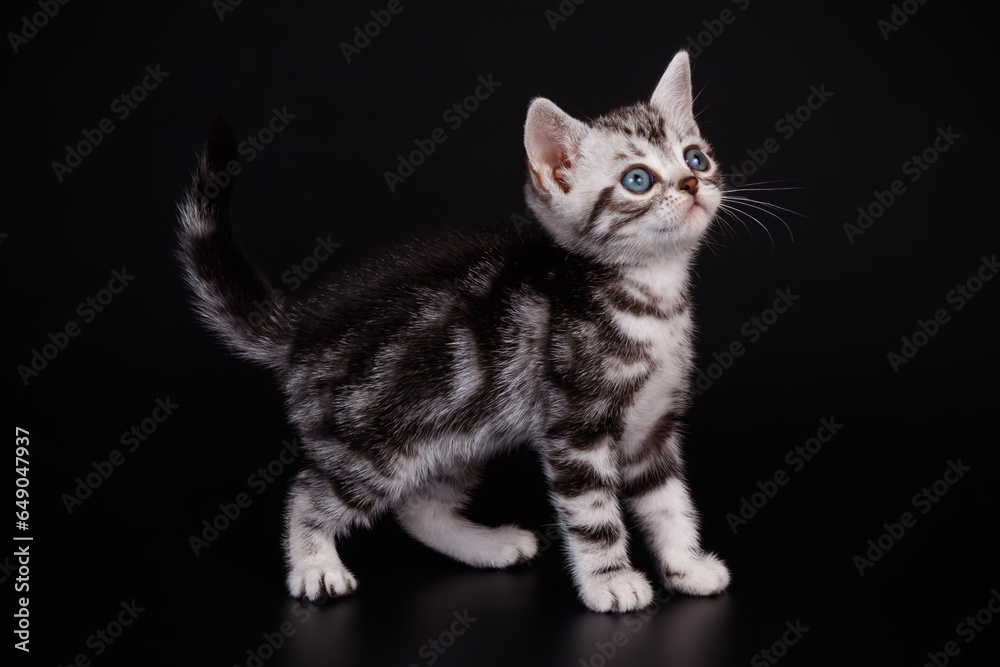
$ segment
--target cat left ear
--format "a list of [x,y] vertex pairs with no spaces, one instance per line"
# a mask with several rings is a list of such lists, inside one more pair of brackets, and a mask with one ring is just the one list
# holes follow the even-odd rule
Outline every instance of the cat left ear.
[[571,172],[577,160],[580,144],[587,131],[587,126],[564,112],[552,102],[544,98],[536,98],[529,107],[525,126],[525,146],[529,161],[529,169],[534,185],[542,191],[548,192],[556,184],[565,194],[571,190]]
[[691,75],[689,58],[686,51],[681,50],[674,57],[661,78],[653,94],[650,102],[652,106],[668,117],[676,119],[694,121]]

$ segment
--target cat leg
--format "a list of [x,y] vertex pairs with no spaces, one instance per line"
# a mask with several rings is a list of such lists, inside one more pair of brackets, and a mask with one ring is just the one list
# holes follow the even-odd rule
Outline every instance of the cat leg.
[[399,522],[408,533],[423,544],[456,560],[474,567],[503,568],[530,560],[538,553],[537,537],[531,532],[515,526],[488,527],[472,522],[461,515],[460,511],[468,502],[469,492],[478,480],[477,470],[471,468],[457,467],[433,478],[402,501],[396,512]]
[[699,542],[698,516],[683,479],[683,465],[679,456],[679,435],[674,431],[661,446],[642,453],[635,459],[624,461],[622,472],[626,495],[652,551],[657,558],[667,587],[674,591],[697,596],[713,595],[724,590],[730,582],[730,574],[724,562],[714,554],[703,551]]
[[334,598],[350,594],[357,588],[357,579],[343,564],[338,554],[334,540],[347,533],[357,518],[338,496],[330,480],[319,473],[308,468],[301,471],[294,480],[289,491],[286,512],[285,556],[288,568],[287,587],[292,596],[318,602],[327,597]]
[[600,442],[587,449],[575,448],[561,442],[550,447],[544,457],[551,493],[565,540],[573,578],[582,601],[590,610],[602,612],[614,611],[623,612],[645,608],[653,599],[653,590],[647,578],[631,566],[627,551],[627,533],[620,502],[617,462],[609,442]]

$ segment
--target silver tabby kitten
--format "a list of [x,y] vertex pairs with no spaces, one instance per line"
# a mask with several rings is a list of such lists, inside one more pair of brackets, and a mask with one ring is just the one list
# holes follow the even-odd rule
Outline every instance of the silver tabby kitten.
[[454,234],[397,249],[323,285],[309,296],[289,304],[247,260],[232,230],[227,182],[211,182],[236,155],[231,133],[221,120],[213,125],[196,181],[180,205],[182,257],[202,317],[237,353],[273,368],[286,393],[288,414],[304,445],[306,463],[288,491],[286,542],[289,593],[312,600],[350,594],[358,583],[338,556],[336,542],[391,509],[407,532],[424,544],[470,566],[504,568],[536,556],[534,533],[515,526],[490,527],[470,522],[461,513],[486,459],[527,441],[541,454],[579,596],[594,611],[630,611],[651,603],[651,582],[630,564],[624,513],[633,512],[659,562],[658,575],[671,590],[705,596],[723,591],[731,578],[723,562],[699,546],[697,515],[685,485],[678,423],[688,405],[693,359],[688,277],[693,257],[720,204],[724,182],[693,116],[689,58],[683,50],[674,57],[649,102],[619,109],[588,123],[573,119],[548,99],[535,99],[528,110],[525,134],[529,173],[524,195],[543,230],[488,229],[474,236]]

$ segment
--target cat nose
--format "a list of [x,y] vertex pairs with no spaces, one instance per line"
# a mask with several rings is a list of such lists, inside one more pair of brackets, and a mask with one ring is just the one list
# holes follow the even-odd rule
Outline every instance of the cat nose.
[[697,194],[698,188],[698,178],[691,176],[681,180],[678,187],[680,191],[684,191],[693,196]]

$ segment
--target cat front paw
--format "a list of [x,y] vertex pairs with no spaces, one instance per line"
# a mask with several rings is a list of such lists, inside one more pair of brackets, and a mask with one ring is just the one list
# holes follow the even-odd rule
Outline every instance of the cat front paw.
[[512,525],[497,527],[486,527],[472,524],[466,532],[442,546],[435,546],[439,551],[471,566],[485,568],[506,568],[529,561],[538,554],[538,541],[535,535],[529,531]]
[[628,612],[644,608],[652,602],[653,596],[652,586],[643,574],[631,569],[624,569],[605,575],[592,577],[581,584],[580,589],[581,599],[590,610],[598,612]]
[[327,598],[336,598],[345,596],[354,592],[357,587],[357,581],[353,574],[341,565],[333,563],[326,564],[312,564],[293,568],[289,574],[287,580],[288,589],[291,596],[314,602],[320,602]]
[[538,541],[534,533],[514,526],[505,526],[495,530],[499,531],[498,542],[504,545],[495,553],[495,563],[493,567],[504,568],[524,563],[533,559],[538,553]]
[[727,588],[731,579],[730,573],[725,563],[714,554],[705,553],[680,565],[668,566],[665,578],[666,586],[672,591],[694,596],[708,596],[718,594]]

